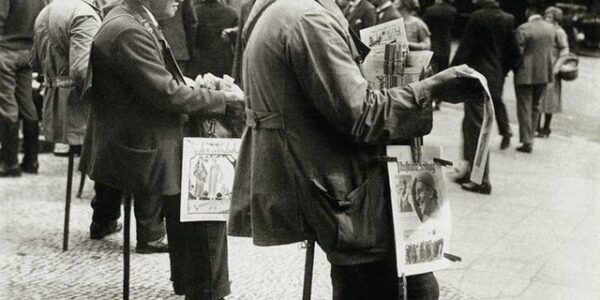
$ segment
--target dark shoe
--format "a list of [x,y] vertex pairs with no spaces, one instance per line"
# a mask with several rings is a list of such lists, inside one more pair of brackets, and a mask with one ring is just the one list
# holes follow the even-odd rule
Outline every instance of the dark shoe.
[[470,174],[468,173],[460,177],[454,179],[454,182],[458,184],[462,184],[470,182]]
[[90,227],[90,238],[96,240],[101,239],[108,235],[118,232],[122,229],[122,225],[117,222],[118,221],[113,221],[106,223],[102,223],[94,221],[93,221]]
[[524,143],[523,145],[515,149],[517,150],[517,151],[525,153],[531,153],[532,151],[532,145],[528,143]]
[[18,164],[12,167],[8,167],[3,163],[1,164],[0,165],[0,177],[19,177],[22,175],[22,171],[19,165]]
[[33,162],[23,161],[20,165],[21,169],[24,173],[37,174],[38,172],[39,167],[39,163],[37,161]]
[[510,145],[510,140],[511,136],[510,134],[508,135],[503,135],[500,146],[500,150],[504,150],[508,148]]
[[461,185],[462,189],[469,191],[488,195],[491,194],[492,189],[491,184],[487,183],[483,183],[480,185],[473,182],[469,182]]
[[136,246],[136,252],[142,254],[160,253],[164,253],[169,252],[169,248],[167,243],[163,241],[165,237],[163,237],[159,239],[159,240],[147,242],[138,242]]

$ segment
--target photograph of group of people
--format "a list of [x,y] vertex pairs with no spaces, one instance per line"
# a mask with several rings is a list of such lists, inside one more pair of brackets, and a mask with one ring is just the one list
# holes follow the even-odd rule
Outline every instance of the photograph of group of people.
[[442,258],[444,241],[443,239],[437,239],[439,240],[425,241],[421,242],[417,244],[407,244],[405,248],[405,261],[407,265],[420,263],[429,262]]

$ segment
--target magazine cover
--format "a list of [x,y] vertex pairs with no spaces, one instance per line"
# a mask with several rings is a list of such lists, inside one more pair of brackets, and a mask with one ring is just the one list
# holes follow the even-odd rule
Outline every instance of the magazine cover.
[[398,160],[388,163],[388,168],[392,205],[397,261],[397,268],[407,276],[440,270],[449,266],[450,261],[445,258],[443,254],[449,252],[451,228],[450,204],[445,193],[445,182],[441,166],[433,162],[433,158],[439,158],[441,154],[441,148],[432,146],[422,146],[421,163],[413,163],[411,146],[387,146],[387,156]]
[[227,221],[231,198],[236,161],[238,156],[240,144],[240,139],[202,138],[184,138],[183,149],[181,194],[181,222],[206,221]]

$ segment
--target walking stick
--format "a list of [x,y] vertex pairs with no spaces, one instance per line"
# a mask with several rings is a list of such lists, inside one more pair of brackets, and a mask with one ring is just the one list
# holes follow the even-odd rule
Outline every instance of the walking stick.
[[85,172],[81,172],[81,176],[80,180],[79,187],[76,197],[80,199],[81,199],[82,194],[84,187],[86,178],[86,174]]
[[126,192],[125,194],[124,213],[124,237],[123,260],[124,264],[123,283],[123,299],[128,300],[129,298],[130,269],[130,231],[131,211],[132,199],[130,193]]
[[304,275],[303,296],[302,300],[311,300],[312,281],[314,261],[315,244],[315,240],[308,240],[306,243],[306,257]]
[[71,201],[72,185],[73,173],[74,157],[75,153],[70,148],[68,158],[68,166],[67,183],[66,192],[65,211],[64,220],[63,243],[63,251],[67,251],[69,246],[69,233],[70,211]]

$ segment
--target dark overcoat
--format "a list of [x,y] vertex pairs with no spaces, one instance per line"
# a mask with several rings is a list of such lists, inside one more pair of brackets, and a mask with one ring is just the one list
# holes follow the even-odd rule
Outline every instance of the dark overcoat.
[[278,0],[263,13],[248,39],[248,28],[265,0],[257,0],[243,33],[247,43],[243,60],[243,77],[248,106],[246,124],[237,165],[228,227],[230,235],[254,237],[254,244],[266,246],[297,242],[314,236],[334,264],[354,264],[392,257],[393,240],[386,172],[383,164],[377,162],[380,146],[405,136],[407,119],[397,117],[401,111],[417,111],[416,100],[428,97],[420,83],[384,91],[369,90],[367,82],[361,74],[357,61],[360,55],[348,29],[348,23],[333,0]]
[[192,88],[185,85],[181,74],[163,36],[140,5],[132,1],[123,1],[107,15],[93,43],[90,57],[92,70],[91,87],[86,95],[91,103],[91,108],[87,132],[82,154],[81,167],[93,180],[124,190],[150,192],[154,194],[173,195],[180,193],[181,177],[181,159],[183,132],[183,125],[186,118],[185,114],[210,112],[224,114],[226,97],[223,92]]
[[347,5],[344,10],[344,14],[348,22],[351,29],[358,35],[360,34],[360,30],[375,25],[377,20],[376,12],[375,8],[369,1],[365,0],[361,0],[351,12],[350,11],[351,6]]
[[486,77],[492,98],[501,98],[502,90],[505,76],[516,64],[520,56],[514,33],[515,27],[514,17],[502,10],[497,2],[493,1],[488,1],[483,4],[482,8],[472,13],[466,26],[452,64],[457,65],[466,64],[483,74]]
[[427,8],[423,16],[423,20],[429,28],[431,33],[431,49],[434,53],[434,57],[442,57],[448,60],[450,55],[451,41],[451,33],[457,13],[457,10],[449,3],[444,2],[442,3],[437,3]]
[[402,16],[398,10],[394,5],[391,5],[381,11],[377,10],[377,20],[376,24],[380,24],[394,20],[401,18]]

